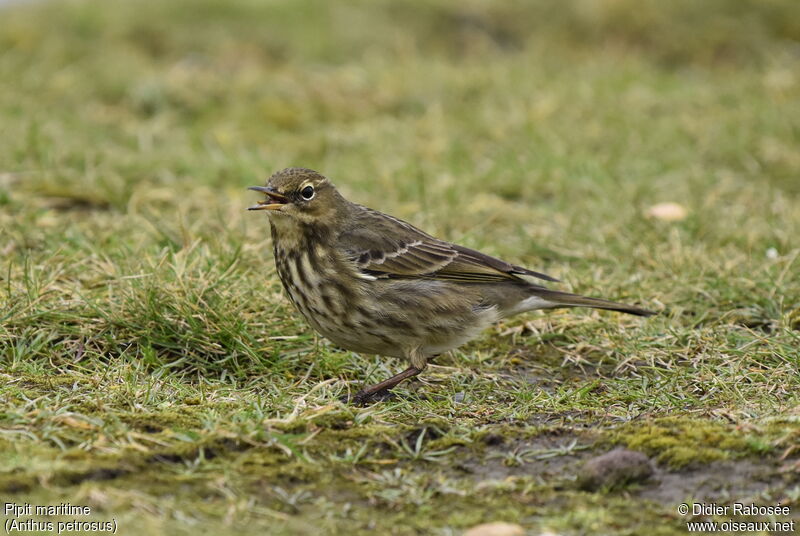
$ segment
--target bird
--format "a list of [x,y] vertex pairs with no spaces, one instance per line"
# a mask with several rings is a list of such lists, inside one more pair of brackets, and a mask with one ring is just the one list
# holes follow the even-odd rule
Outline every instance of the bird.
[[376,384],[367,386],[348,399],[352,404],[364,404],[391,396],[390,390],[403,381],[420,374],[434,357],[464,344],[501,319],[533,310],[578,307],[602,309],[646,317],[656,313],[640,307],[547,288],[543,282],[558,283],[558,279],[435,237],[398,218],[347,200],[327,177],[309,168],[290,167],[270,175],[265,185],[248,188],[266,196],[247,210],[267,212],[276,270],[290,301],[315,331],[347,351],[406,359],[408,366],[404,371]]

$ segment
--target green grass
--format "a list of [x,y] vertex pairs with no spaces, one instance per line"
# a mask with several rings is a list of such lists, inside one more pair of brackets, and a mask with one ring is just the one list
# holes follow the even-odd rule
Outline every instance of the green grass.
[[[794,0],[679,2],[598,1],[569,4],[514,2],[137,1],[44,2],[1,8],[0,44],[0,494],[6,502],[89,504],[95,520],[116,518],[121,534],[286,533],[456,534],[483,521],[517,522],[530,531],[566,534],[686,534],[676,506],[693,496],[718,501],[782,502],[800,513],[800,408],[800,105],[800,10]],[[393,401],[362,408],[343,406],[336,397],[404,368],[398,360],[342,352],[314,334],[282,296],[264,217],[243,210],[256,198],[244,188],[289,165],[309,166],[329,176],[349,198],[411,221],[432,233],[559,277],[568,290],[646,305],[661,314],[648,320],[577,310],[517,316],[441,360]],[[619,444],[649,454],[660,470],[658,481],[615,492],[585,492],[574,485],[582,462]],[[676,223],[648,219],[646,209],[666,200],[686,206],[689,217]]]

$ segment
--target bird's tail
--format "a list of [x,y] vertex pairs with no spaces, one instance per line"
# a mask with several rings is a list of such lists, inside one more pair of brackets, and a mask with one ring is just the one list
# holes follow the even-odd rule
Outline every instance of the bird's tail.
[[611,301],[547,289],[536,289],[536,296],[541,299],[553,303],[553,308],[568,307],[584,307],[616,311],[639,316],[651,316],[657,313],[639,307]]

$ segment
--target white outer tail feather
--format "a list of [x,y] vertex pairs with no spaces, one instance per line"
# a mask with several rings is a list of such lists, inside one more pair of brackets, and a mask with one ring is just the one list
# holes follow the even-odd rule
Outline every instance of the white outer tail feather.
[[521,313],[534,310],[557,308],[564,305],[555,302],[549,301],[535,295],[527,298],[521,301],[514,307],[507,312],[507,316],[515,315]]

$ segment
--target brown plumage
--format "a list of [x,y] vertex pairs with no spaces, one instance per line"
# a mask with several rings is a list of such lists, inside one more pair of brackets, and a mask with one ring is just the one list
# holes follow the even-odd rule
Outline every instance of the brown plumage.
[[363,402],[424,370],[429,358],[462,345],[499,319],[530,310],[569,307],[589,307],[645,316],[655,314],[635,306],[548,289],[538,281],[557,282],[554,278],[433,237],[404,221],[343,199],[329,180],[315,171],[301,168],[289,168],[270,176],[266,187],[250,187],[267,195],[266,199],[249,210],[266,210],[269,218],[277,271],[289,298],[314,329],[341,347],[352,351],[404,358],[411,364],[404,372],[360,392],[353,398],[357,402]]

